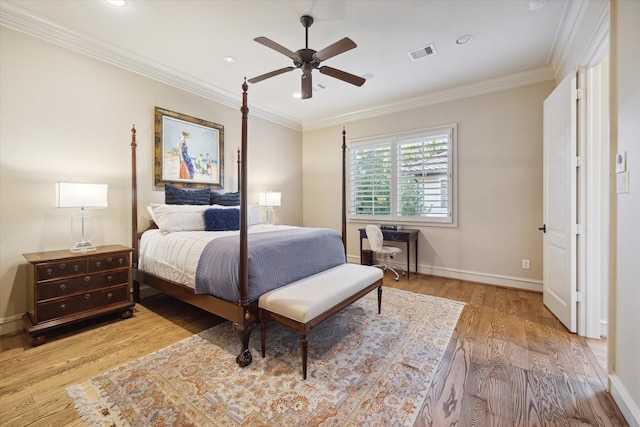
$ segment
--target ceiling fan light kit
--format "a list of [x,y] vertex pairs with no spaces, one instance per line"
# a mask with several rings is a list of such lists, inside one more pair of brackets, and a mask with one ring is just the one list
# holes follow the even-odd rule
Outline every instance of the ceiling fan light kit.
[[305,28],[305,48],[294,52],[275,42],[265,37],[255,37],[255,41],[280,53],[290,58],[293,62],[294,66],[285,67],[250,79],[247,81],[252,84],[296,69],[301,69],[302,73],[301,80],[301,87],[302,99],[308,99],[312,97],[313,90],[312,75],[313,69],[317,69],[321,73],[360,87],[365,83],[366,79],[341,70],[326,66],[321,66],[322,62],[333,57],[352,49],[358,46],[352,40],[346,37],[330,45],[319,51],[308,48],[308,29],[313,23],[313,19],[310,15],[305,15],[300,18],[301,23]]

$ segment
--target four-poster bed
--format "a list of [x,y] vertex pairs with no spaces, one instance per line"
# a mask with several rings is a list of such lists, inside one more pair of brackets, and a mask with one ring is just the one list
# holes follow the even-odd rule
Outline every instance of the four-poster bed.
[[[252,356],[249,350],[249,337],[259,322],[258,313],[258,297],[250,298],[249,234],[247,177],[248,127],[247,85],[246,79],[242,86],[242,106],[241,145],[238,151],[238,187],[240,195],[239,216],[239,256],[237,266],[237,293],[240,297],[236,300],[224,299],[218,296],[193,292],[194,288],[143,270],[139,264],[139,258],[141,254],[141,239],[144,233],[138,231],[137,173],[136,160],[136,131],[134,126],[131,131],[132,177],[132,203],[133,287],[134,302],[140,302],[140,285],[145,284],[171,296],[191,304],[233,322],[233,326],[240,340],[240,352],[236,358],[237,364],[243,367],[251,364]],[[346,133],[343,128],[342,138],[342,234],[335,233],[339,241],[339,249],[342,263],[346,262],[346,200],[345,196],[346,146]],[[255,276],[256,267],[251,264],[252,275]],[[285,285],[283,284],[272,285],[271,289]],[[326,269],[328,266],[319,267],[312,267]],[[252,233],[252,242],[256,239]],[[315,258],[321,258],[319,252]],[[332,258],[333,266],[337,262]],[[332,251],[336,251],[334,243]],[[284,263],[290,260],[284,259]]]

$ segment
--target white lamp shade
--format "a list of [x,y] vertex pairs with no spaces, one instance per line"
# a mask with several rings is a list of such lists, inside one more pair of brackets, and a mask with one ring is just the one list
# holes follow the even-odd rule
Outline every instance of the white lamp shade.
[[107,196],[108,184],[71,183],[67,182],[56,182],[56,207],[61,208],[105,208],[108,206],[107,201]]
[[267,207],[280,206],[281,204],[281,192],[260,192],[259,195],[259,205],[262,206],[269,206]]

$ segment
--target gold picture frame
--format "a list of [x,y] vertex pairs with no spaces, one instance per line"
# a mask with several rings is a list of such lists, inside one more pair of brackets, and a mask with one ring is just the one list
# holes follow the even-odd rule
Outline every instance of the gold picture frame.
[[215,189],[224,189],[224,126],[155,106],[155,186],[163,186],[168,183],[181,187],[209,187]]

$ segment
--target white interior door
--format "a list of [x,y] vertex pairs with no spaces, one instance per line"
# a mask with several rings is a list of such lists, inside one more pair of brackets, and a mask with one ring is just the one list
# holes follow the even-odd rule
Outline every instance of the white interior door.
[[577,81],[574,72],[562,81],[544,102],[544,117],[543,216],[545,231],[543,242],[543,302],[560,321],[572,332],[577,331],[577,283],[576,236],[577,182],[576,165],[577,143]]

